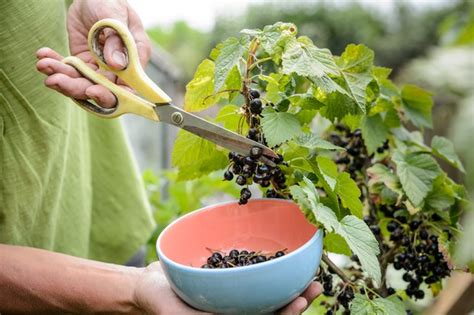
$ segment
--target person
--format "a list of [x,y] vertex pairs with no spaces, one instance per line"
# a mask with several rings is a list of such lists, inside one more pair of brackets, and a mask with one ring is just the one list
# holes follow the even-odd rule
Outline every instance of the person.
[[[133,34],[138,47],[141,63],[145,66],[150,54],[150,44],[139,18],[125,0],[74,0],[68,9],[63,0],[38,1],[12,0],[0,2],[1,21],[0,38],[0,210],[0,314],[31,313],[37,314],[68,313],[191,314],[200,312],[183,303],[171,289],[158,262],[142,268],[123,265],[149,237],[154,225],[144,190],[119,121],[101,119],[87,113],[72,103],[70,99],[43,87],[41,74],[34,70],[36,49],[37,69],[48,77],[43,81],[46,86],[67,96],[79,99],[93,99],[103,107],[112,107],[116,104],[113,95],[102,87],[89,82],[71,67],[60,62],[64,55],[73,54],[94,66],[87,50],[87,32],[95,22],[104,18],[115,18],[125,23]],[[114,33],[105,33],[104,51],[106,63],[118,69],[127,65],[121,41]],[[280,312],[289,314],[299,314],[321,293],[321,286],[316,282]],[[44,44],[55,48],[41,48]],[[107,74],[111,80],[117,79]],[[68,37],[70,53],[67,47]]]

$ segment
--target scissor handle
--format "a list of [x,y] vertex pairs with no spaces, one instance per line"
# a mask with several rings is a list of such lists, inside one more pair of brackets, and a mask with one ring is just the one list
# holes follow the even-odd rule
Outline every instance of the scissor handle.
[[[88,41],[89,49],[100,68],[114,73],[147,100],[153,103],[171,103],[171,98],[156,85],[146,74],[140,64],[138,52],[133,36],[128,29],[122,22],[112,19],[104,19],[95,23],[90,30],[88,36]],[[121,70],[117,70],[113,69],[107,65],[102,51],[99,44],[99,32],[106,28],[110,28],[116,31],[121,39],[126,49],[126,54],[128,61],[127,66]]]
[[[118,86],[99,73],[93,70],[80,59],[72,56],[64,58],[63,62],[76,68],[83,76],[97,84],[102,85],[112,92],[116,98],[117,102],[116,107],[109,109],[103,108],[92,103],[86,100],[79,100],[75,99],[76,103],[85,109],[99,116],[106,118],[114,118],[125,113],[134,113],[153,120],[159,120],[154,108],[155,104],[167,104],[171,102],[171,98],[156,85],[146,74],[141,66],[136,45],[133,37],[126,26],[119,21],[112,19],[104,19],[95,23],[90,30],[88,36],[88,43],[90,52],[97,63],[100,69],[112,72],[125,82],[139,94],[142,98]],[[99,37],[100,31],[105,28],[110,28],[116,31],[121,38],[126,49],[125,53],[128,61],[126,67],[121,70],[117,70],[110,67],[106,64],[103,53],[99,44]]]
[[114,108],[105,108],[94,104],[86,100],[73,99],[80,107],[98,116],[105,118],[115,118],[126,113],[131,113],[139,115],[155,121],[160,121],[154,109],[156,104],[151,103],[140,97],[120,87],[101,74],[92,69],[83,61],[79,58],[74,56],[70,56],[63,59],[63,62],[72,66],[78,70],[83,76],[95,83],[104,86],[113,93],[116,99],[117,103]]

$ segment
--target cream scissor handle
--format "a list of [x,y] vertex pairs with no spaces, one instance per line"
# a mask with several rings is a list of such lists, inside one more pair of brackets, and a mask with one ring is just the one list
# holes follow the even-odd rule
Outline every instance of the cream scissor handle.
[[[106,109],[96,105],[88,101],[79,100],[75,100],[78,105],[87,110],[95,114],[105,118],[113,118],[121,115],[125,113],[134,113],[153,120],[160,120],[154,109],[155,104],[170,104],[171,98],[156,85],[145,73],[140,64],[137,47],[132,35],[124,24],[114,19],[105,19],[99,21],[93,25],[88,34],[88,45],[91,52],[100,69],[112,72],[125,82],[138,93],[140,97],[120,87],[92,69],[79,58],[71,56],[63,59],[63,62],[76,68],[85,77],[97,84],[102,85],[111,91],[115,96],[117,100],[116,108]],[[121,70],[116,70],[109,67],[106,63],[98,41],[98,35],[103,28],[111,28],[116,31],[121,38],[126,48],[126,54],[128,61],[127,66]]]

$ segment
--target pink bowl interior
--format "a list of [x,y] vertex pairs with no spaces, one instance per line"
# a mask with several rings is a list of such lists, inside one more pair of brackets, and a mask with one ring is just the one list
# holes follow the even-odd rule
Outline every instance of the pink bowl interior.
[[163,254],[174,262],[189,266],[200,267],[211,254],[211,250],[216,250],[228,253],[231,249],[261,251],[265,254],[273,254],[279,250],[286,249],[288,253],[300,247],[312,238],[318,229],[308,222],[297,205],[291,202],[271,199],[272,200],[252,200],[246,205],[240,206],[235,202],[211,206],[190,214],[171,224],[162,234],[158,245]]

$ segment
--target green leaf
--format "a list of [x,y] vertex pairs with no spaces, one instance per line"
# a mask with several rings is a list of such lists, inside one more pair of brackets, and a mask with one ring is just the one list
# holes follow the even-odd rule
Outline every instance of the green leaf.
[[359,315],[402,315],[406,314],[403,302],[398,299],[399,298],[393,295],[387,298],[377,298],[371,301],[367,296],[356,293],[354,299],[351,304],[350,309],[351,313]]
[[377,241],[365,222],[353,215],[346,216],[339,222],[334,211],[320,202],[315,186],[310,180],[304,177],[304,183],[300,183],[300,187],[296,186],[292,186],[291,192],[297,192],[294,196],[298,204],[302,207],[313,211],[315,219],[323,225],[328,232],[333,232],[343,237],[352,251],[356,254],[361,262],[363,270],[378,283],[380,283],[381,277],[380,267],[376,256],[379,254],[379,246]]
[[[240,114],[240,106],[229,104],[222,107],[219,111],[214,121],[221,123],[225,128],[233,131],[238,133],[240,123],[243,118]],[[242,124],[242,130],[240,130],[242,134],[246,133],[248,129],[248,124]]]
[[321,109],[321,114],[325,117],[332,121],[337,120],[335,119],[341,120],[347,115],[357,115],[361,113],[359,108],[355,101],[353,100],[347,95],[342,94],[338,92],[334,92],[329,94],[328,94],[326,98],[322,101],[326,106]]
[[206,175],[213,171],[224,168],[228,162],[227,156],[225,155],[223,151],[218,151],[215,144],[197,136],[184,130],[180,130],[175,141],[172,153],[171,160],[173,166],[179,169],[178,179],[182,180],[187,179],[191,179]]
[[432,137],[431,145],[433,154],[445,160],[458,169],[464,173],[466,172],[459,158],[456,153],[453,145],[451,141],[445,137],[437,136]]
[[268,76],[264,75],[260,75],[258,79],[268,82],[266,89],[266,93],[265,97],[267,100],[276,104],[282,100],[281,92],[285,92],[286,86],[291,82],[291,77],[283,74],[277,73],[272,73]]
[[367,116],[363,118],[361,128],[363,138],[369,154],[374,153],[378,147],[380,147],[387,138],[389,131],[387,127],[384,123],[381,116],[379,114],[372,116]]
[[432,188],[434,179],[441,173],[439,166],[433,158],[427,154],[413,153],[404,154],[399,151],[396,151],[393,156],[393,160],[397,166],[397,174],[400,179],[403,189],[408,197],[415,207],[421,206],[425,198]]
[[215,96],[213,95],[214,87],[214,73],[215,67],[214,62],[206,58],[198,67],[194,75],[194,77],[186,86],[186,91],[184,103],[184,110],[191,112],[201,111],[214,105],[220,97],[219,94]]
[[405,85],[402,89],[401,93],[402,101],[402,106],[408,118],[412,121],[415,126],[420,127],[425,127],[432,128],[432,117],[431,110],[433,105],[433,101],[430,93],[425,90],[418,87],[414,85]]
[[380,163],[376,163],[371,167],[367,169],[367,173],[370,179],[368,183],[370,188],[376,185],[380,185],[381,187],[385,187],[397,194],[397,198],[400,198],[403,194],[401,184],[397,176],[386,166]]
[[448,184],[447,176],[444,173],[436,178],[433,184],[433,188],[426,197],[425,202],[425,209],[444,210],[450,207],[454,204],[455,200],[455,196],[456,194],[452,186]]
[[340,254],[342,254],[350,257],[352,254],[350,248],[344,238],[338,234],[332,233],[328,233],[324,238],[324,248],[329,252]]
[[337,165],[330,159],[326,157],[320,156],[319,155],[316,159],[318,168],[322,176],[321,180],[328,185],[326,187],[330,189],[324,189],[327,190],[334,191],[336,187],[338,174],[337,167]]
[[312,133],[306,133],[294,139],[294,142],[299,145],[306,148],[311,149],[332,150],[346,150],[329,142],[320,138],[314,134]]
[[230,37],[223,42],[220,48],[220,52],[215,62],[215,80],[214,93],[217,93],[224,84],[229,73],[235,66],[239,67],[239,61],[241,56],[243,52],[243,48],[238,39],[234,37]]
[[344,207],[350,209],[351,213],[357,217],[362,219],[362,211],[363,205],[360,199],[361,193],[356,183],[352,179],[348,173],[344,172],[339,174],[337,178],[337,183],[335,189],[336,193],[340,198]]
[[337,65],[339,66],[346,83],[348,91],[359,107],[361,112],[365,113],[366,105],[366,90],[368,85],[372,80],[371,68],[373,64],[374,54],[372,50],[361,44],[359,45],[350,44],[346,48],[341,57],[337,59]]
[[229,73],[226,79],[225,84],[225,89],[229,90],[238,90],[233,93],[238,94],[238,91],[241,89],[242,85],[242,78],[238,67],[234,66]]
[[329,74],[339,75],[339,73],[331,52],[327,49],[319,49],[307,38],[300,37],[298,40],[293,38],[286,43],[285,49],[282,58],[283,73],[289,74],[294,73],[307,77],[316,77],[318,78],[325,77]]
[[381,272],[379,263],[377,256],[379,253],[379,245],[373,234],[365,222],[353,215],[348,215],[341,220],[340,225],[335,231],[337,233],[341,235],[346,241],[351,249],[358,257],[361,263],[363,270],[379,284],[381,280]]
[[281,144],[282,143],[293,138],[301,133],[301,128],[300,124],[298,120],[293,114],[286,112],[277,112],[270,108],[266,108],[263,113],[263,116],[261,120],[261,125],[267,142],[270,147]]

